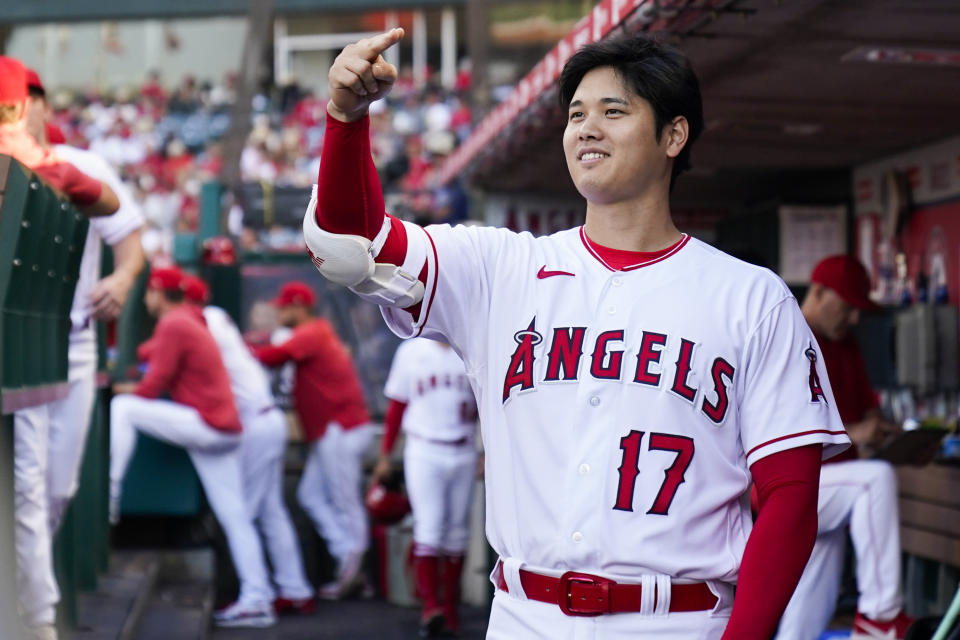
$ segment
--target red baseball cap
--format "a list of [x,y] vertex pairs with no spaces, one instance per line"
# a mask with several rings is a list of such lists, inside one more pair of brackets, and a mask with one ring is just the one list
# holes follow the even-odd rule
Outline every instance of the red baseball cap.
[[300,281],[292,281],[283,285],[278,293],[277,297],[273,300],[273,304],[278,307],[293,305],[300,305],[308,307],[312,307],[316,302],[316,295],[313,289],[305,283]]
[[155,267],[151,269],[148,285],[148,288],[167,291],[172,291],[183,290],[183,281],[184,275],[177,267]]
[[37,72],[30,68],[25,68],[26,76],[26,83],[27,89],[34,89],[46,94],[45,89]]
[[834,255],[823,259],[815,266],[811,275],[811,283],[818,283],[833,290],[846,302],[852,306],[865,311],[875,310],[880,307],[869,299],[870,283],[870,278],[860,261],[853,257],[845,255]]
[[182,280],[181,287],[184,292],[184,297],[191,302],[200,305],[206,304],[209,299],[209,288],[205,281],[198,277],[190,274],[184,274]]
[[60,127],[50,121],[45,124],[46,131],[46,135],[48,143],[53,145],[58,144],[65,144],[66,140],[65,135]]
[[0,56],[0,104],[18,104],[24,102],[27,97],[27,78],[26,69],[22,63],[17,59],[5,56]]

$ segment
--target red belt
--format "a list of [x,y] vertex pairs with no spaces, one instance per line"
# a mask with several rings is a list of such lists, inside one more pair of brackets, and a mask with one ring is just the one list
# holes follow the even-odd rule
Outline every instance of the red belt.
[[[535,573],[521,569],[519,573],[522,586],[527,598],[538,601],[559,606],[562,612],[569,616],[595,616],[609,613],[636,612],[641,611],[641,584],[621,584],[609,579],[594,575],[567,571],[559,578]],[[669,612],[684,612],[710,610],[717,604],[718,599],[704,582],[690,584],[671,584]],[[508,593],[501,562],[498,588]]]

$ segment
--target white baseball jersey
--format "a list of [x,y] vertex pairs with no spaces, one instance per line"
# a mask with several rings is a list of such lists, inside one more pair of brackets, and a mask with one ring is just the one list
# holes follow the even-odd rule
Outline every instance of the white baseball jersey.
[[70,314],[72,328],[71,343],[91,343],[95,340],[94,326],[91,318],[93,311],[89,295],[100,278],[101,268],[101,240],[110,245],[114,245],[128,235],[143,226],[144,218],[140,207],[130,191],[107,161],[94,152],[65,145],[58,145],[53,148],[59,157],[75,166],[84,173],[105,183],[116,193],[120,203],[118,211],[109,216],[91,218]]
[[255,414],[274,404],[269,382],[266,372],[250,351],[234,322],[224,310],[215,306],[205,306],[202,311],[209,330],[217,344],[230,379],[231,389],[240,414]]
[[424,339],[414,339],[402,343],[397,350],[383,391],[387,397],[407,404],[403,417],[402,427],[405,432],[429,440],[444,442],[453,442],[472,437],[476,428],[476,408],[474,396],[462,361],[454,350],[432,340]]
[[525,563],[531,570],[590,572],[629,582],[649,573],[681,579],[735,581],[751,523],[746,491],[750,482],[749,465],[777,451],[820,443],[828,456],[848,443],[817,344],[786,285],[770,271],[743,263],[689,236],[672,251],[658,259],[615,271],[588,247],[581,227],[539,238],[495,228],[432,226],[425,230],[408,223],[405,271],[416,274],[427,265],[426,293],[416,323],[405,310],[383,309],[387,322],[398,335],[436,337],[452,344],[462,358],[478,403],[486,456],[487,539],[502,558]]

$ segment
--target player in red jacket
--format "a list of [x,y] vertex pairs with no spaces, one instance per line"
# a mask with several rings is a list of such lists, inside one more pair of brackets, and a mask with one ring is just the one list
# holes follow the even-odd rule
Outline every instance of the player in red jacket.
[[293,391],[294,405],[310,449],[298,491],[298,500],[310,516],[338,565],[336,581],[321,588],[318,595],[327,599],[341,598],[362,582],[361,564],[368,545],[368,523],[362,495],[362,460],[373,438],[373,428],[366,407],[361,386],[349,353],[327,320],[313,315],[316,297],[313,289],[304,283],[295,281],[284,284],[274,302],[281,324],[294,330],[291,337],[280,345],[256,347],[255,354],[263,364],[274,368],[293,361],[296,365]]
[[110,498],[111,520],[118,518],[123,478],[134,453],[138,431],[185,449],[191,458],[211,507],[225,533],[240,583],[240,591],[237,602],[213,614],[217,626],[267,627],[276,623],[273,607],[274,592],[270,584],[260,542],[243,498],[243,480],[240,468],[241,424],[231,391],[229,378],[217,345],[206,326],[201,309],[185,303],[181,272],[174,268],[156,268],[151,271],[145,301],[148,311],[158,319],[149,347],[139,352],[147,356],[147,370],[139,384],[118,385],[110,407],[111,438]]

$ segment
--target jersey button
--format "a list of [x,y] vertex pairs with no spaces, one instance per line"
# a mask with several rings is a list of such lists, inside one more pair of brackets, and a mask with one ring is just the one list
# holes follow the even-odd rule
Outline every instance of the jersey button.
[[578,531],[577,531],[573,533],[572,537],[572,541],[575,543],[579,543],[583,540],[583,536],[584,537],[582,533]]
[[607,310],[608,314],[613,315],[615,315],[617,311],[616,307],[612,306],[609,306]]
[[589,401],[590,405],[594,406],[595,407],[599,405],[600,403],[600,398],[597,396],[592,396]]
[[584,463],[580,465],[578,470],[580,475],[587,475],[590,471],[590,465],[586,463]]
[[621,286],[622,284],[622,279],[619,277],[614,277],[611,282],[613,286]]

